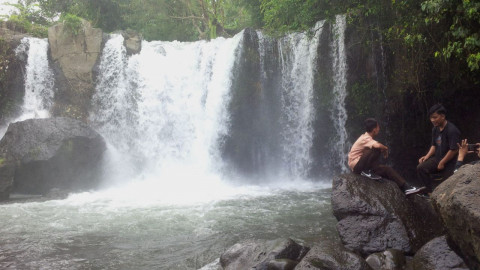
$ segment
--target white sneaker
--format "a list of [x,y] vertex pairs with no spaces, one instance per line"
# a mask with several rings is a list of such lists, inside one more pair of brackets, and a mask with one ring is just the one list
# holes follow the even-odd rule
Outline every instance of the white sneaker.
[[373,173],[370,171],[363,171],[362,170],[361,175],[369,178],[374,180],[378,180],[382,179],[382,177]]
[[418,188],[414,187],[413,188],[405,190],[405,195],[408,195],[415,194],[423,192],[426,188],[427,187],[422,187]]

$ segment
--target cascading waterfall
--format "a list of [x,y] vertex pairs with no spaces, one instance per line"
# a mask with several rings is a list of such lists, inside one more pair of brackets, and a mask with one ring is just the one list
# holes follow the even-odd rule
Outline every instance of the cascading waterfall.
[[[33,118],[46,118],[50,116],[49,110],[52,105],[52,103],[54,92],[54,76],[52,71],[49,66],[48,58],[47,54],[48,50],[48,39],[43,39],[26,37],[21,40],[21,44],[15,50],[17,57],[22,54],[27,54],[27,62],[24,75],[25,87],[25,93],[21,112],[20,116],[8,122],[15,122]],[[2,137],[6,130],[6,126],[2,129],[0,129],[0,137]]]
[[227,128],[229,116],[227,110],[231,80],[231,70],[234,62],[236,49],[242,37],[242,32],[230,40],[221,38],[207,42],[203,41],[191,43],[169,42],[143,42],[141,54],[127,57],[121,35],[114,35],[106,44],[100,64],[100,79],[93,99],[94,109],[90,119],[109,143],[117,154],[115,167],[124,169],[132,164],[136,166],[129,171],[135,170],[143,179],[174,179],[178,182],[195,180],[195,182],[209,181],[217,175],[221,165],[218,140],[228,132]]
[[345,15],[337,15],[334,30],[335,37],[333,44],[333,59],[334,85],[333,91],[334,95],[331,117],[333,121],[337,136],[335,141],[334,148],[337,153],[338,160],[342,170],[344,172],[348,171],[347,164],[348,139],[346,129],[347,113],[345,107],[345,100],[347,93],[346,89],[347,81],[346,75],[347,66],[345,48],[345,39],[346,17]]
[[310,39],[306,33],[297,33],[291,34],[281,39],[278,44],[279,49],[282,77],[282,101],[283,113],[282,118],[284,151],[283,159],[288,168],[290,174],[295,177],[305,178],[312,163],[310,152],[312,146],[313,132],[312,122],[315,116],[315,111],[313,107],[313,89],[318,43],[323,27],[324,21],[320,21],[314,28],[314,37]]
[[[141,53],[127,56],[122,35],[111,35],[104,48],[99,64],[96,91],[93,97],[89,123],[103,135],[108,145],[105,172],[106,187],[102,190],[69,195],[68,199],[31,203],[0,204],[0,218],[3,222],[0,228],[0,268],[33,269],[194,269],[218,269],[218,256],[231,245],[243,239],[275,239],[289,237],[303,240],[308,247],[317,239],[336,237],[335,220],[331,213],[329,183],[303,181],[316,160],[311,154],[315,130],[313,126],[317,111],[314,101],[318,92],[315,85],[319,60],[318,53],[324,21],[315,26],[313,38],[300,32],[278,40],[259,35],[258,53],[262,73],[251,82],[252,90],[240,93],[249,96],[239,102],[255,101],[254,105],[242,107],[257,114],[243,122],[247,125],[255,121],[255,129],[246,128],[239,141],[243,142],[244,136],[254,137],[256,144],[267,142],[258,158],[273,158],[269,170],[287,171],[286,176],[264,185],[250,185],[245,182],[235,183],[223,175],[224,163],[222,146],[230,135],[234,120],[239,118],[230,111],[238,100],[234,100],[233,86],[237,63],[251,56],[258,61],[255,51],[242,47],[245,36],[241,33],[232,38],[186,43],[179,42],[143,41]],[[320,128],[335,129],[339,137],[336,148],[340,158],[345,156],[346,133],[345,129],[346,113],[344,106],[346,79],[346,64],[343,32],[345,27],[344,17],[338,17],[332,53],[335,88],[331,116],[325,115],[336,124],[327,123]],[[29,45],[33,60],[41,56],[43,64],[32,64],[35,70],[25,76],[27,92],[42,96],[41,102],[29,102],[24,112],[40,118],[49,109],[53,88],[53,78],[46,60],[47,42],[36,40]],[[276,120],[275,126],[265,122]],[[243,148],[258,146],[238,145]],[[264,112],[267,117],[256,116]]]

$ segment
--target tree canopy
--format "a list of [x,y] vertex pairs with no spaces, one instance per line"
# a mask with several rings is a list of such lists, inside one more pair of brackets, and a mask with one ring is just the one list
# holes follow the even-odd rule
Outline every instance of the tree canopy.
[[293,0],[19,0],[17,13],[11,16],[10,20],[22,26],[27,31],[41,35],[47,32],[40,27],[47,27],[55,21],[80,17],[91,21],[93,25],[109,32],[121,29],[131,29],[139,32],[148,40],[172,40],[189,41],[231,36],[247,27],[262,28],[273,34],[283,34],[289,31],[306,30],[320,20],[330,20],[337,14],[343,13],[348,15],[350,23],[361,20],[370,22],[371,27],[377,27],[382,34],[386,42],[401,42],[410,52],[434,58],[440,61],[448,62],[453,60],[462,62],[471,72],[480,70],[480,2],[471,0]]

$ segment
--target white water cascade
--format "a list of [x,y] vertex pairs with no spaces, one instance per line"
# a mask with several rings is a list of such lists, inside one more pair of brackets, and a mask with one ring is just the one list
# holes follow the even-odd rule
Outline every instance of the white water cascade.
[[347,83],[346,73],[347,75],[347,67],[345,47],[345,39],[346,19],[346,15],[337,15],[334,30],[335,37],[333,44],[332,56],[333,60],[334,81],[335,83],[333,90],[334,98],[331,113],[332,111],[331,117],[333,121],[337,136],[334,146],[335,151],[337,152],[338,162],[341,166],[343,172],[348,172],[347,163],[347,154],[350,146],[348,144],[348,136],[346,130],[347,113],[345,107],[345,99],[347,95],[346,87]]
[[[94,108],[90,118],[95,127],[105,138],[110,146],[106,175],[113,183],[136,182],[143,182],[146,194],[150,190],[163,189],[162,195],[171,199],[172,193],[181,190],[187,198],[208,196],[221,186],[220,172],[222,165],[219,150],[219,138],[227,133],[229,116],[227,109],[230,100],[231,72],[234,63],[236,50],[242,37],[242,33],[230,39],[219,38],[208,42],[202,41],[191,43],[153,41],[143,42],[140,54],[127,57],[122,35],[114,35],[106,44],[100,64],[100,77],[93,100]],[[158,193],[151,196],[158,197]]]
[[[25,92],[24,99],[20,116],[8,122],[15,122],[33,118],[45,118],[50,117],[49,110],[52,105],[53,96],[54,94],[54,76],[52,71],[49,66],[48,58],[47,54],[48,50],[48,40],[44,39],[25,37],[22,40],[20,45],[16,48],[15,52],[17,56],[24,54],[28,51],[24,77],[25,87]],[[0,138],[5,134],[7,126],[0,129]]]
[[315,111],[313,107],[313,96],[314,76],[316,68],[317,50],[319,43],[319,38],[322,32],[324,21],[317,23],[312,30],[316,34],[310,39],[306,33],[293,33],[281,39],[278,43],[282,76],[282,107],[283,112],[282,119],[284,147],[283,145],[283,159],[291,175],[302,178],[306,177],[309,169],[312,163],[310,152],[312,146],[313,132],[312,122],[315,116]]

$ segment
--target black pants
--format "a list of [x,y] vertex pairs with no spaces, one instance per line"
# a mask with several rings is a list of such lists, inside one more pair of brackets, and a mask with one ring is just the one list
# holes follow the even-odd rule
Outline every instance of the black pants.
[[394,169],[388,166],[379,164],[379,160],[381,153],[380,149],[376,148],[365,148],[361,157],[353,169],[353,172],[359,174],[365,170],[371,170],[375,173],[383,177],[393,181],[400,187],[404,186],[406,182],[404,178],[397,173]]
[[432,174],[437,174],[435,173],[441,174],[442,180],[446,179],[453,174],[455,163],[451,162],[445,166],[444,170],[440,171],[437,169],[439,162],[435,157],[431,157],[418,165],[417,168],[417,175],[418,177],[426,187],[429,193],[433,191],[433,179]]

